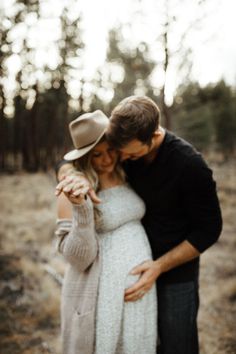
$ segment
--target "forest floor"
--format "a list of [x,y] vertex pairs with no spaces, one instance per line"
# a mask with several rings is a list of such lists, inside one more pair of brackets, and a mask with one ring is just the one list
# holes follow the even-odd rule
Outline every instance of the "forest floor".
[[[0,354],[22,354],[61,353],[60,332],[60,300],[61,280],[65,267],[65,263],[61,256],[54,254],[52,245],[55,222],[56,199],[54,196],[55,180],[52,173],[44,174],[22,174],[0,176],[1,187],[0,192],[1,203],[0,222],[0,271],[1,275],[0,298]],[[200,298],[199,327],[201,354],[236,354],[236,198],[236,162],[220,164],[211,164],[218,184],[218,190],[223,212],[224,228],[220,241],[201,256]]]

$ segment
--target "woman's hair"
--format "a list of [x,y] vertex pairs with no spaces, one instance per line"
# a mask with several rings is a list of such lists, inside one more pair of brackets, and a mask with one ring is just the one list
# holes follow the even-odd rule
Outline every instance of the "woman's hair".
[[[91,151],[78,159],[74,161],[74,166],[78,171],[82,172],[89,181],[94,191],[99,191],[100,188],[99,183],[99,179],[97,174],[92,165],[92,149]],[[119,162],[119,160],[115,167],[114,171],[119,178],[124,182],[125,180],[125,174]],[[94,212],[95,222],[97,226],[100,224],[101,218],[101,213],[95,205],[94,208]],[[103,142],[106,141],[105,135],[99,142],[98,144]]]
[[[92,149],[91,151],[73,162],[76,169],[84,174],[89,181],[92,187],[95,191],[98,191],[100,187],[99,184],[99,179],[97,174],[92,165]],[[121,180],[121,181],[125,181],[125,175],[123,170],[118,162],[115,167],[114,171],[116,174]],[[102,143],[102,142],[106,141],[105,135],[104,137],[100,140],[98,144]]]
[[97,174],[92,166],[91,160],[92,158],[92,154],[90,153],[92,152],[88,153],[78,159],[74,161],[74,167],[79,171],[83,173],[89,181],[93,189],[97,192],[98,188],[99,183]]

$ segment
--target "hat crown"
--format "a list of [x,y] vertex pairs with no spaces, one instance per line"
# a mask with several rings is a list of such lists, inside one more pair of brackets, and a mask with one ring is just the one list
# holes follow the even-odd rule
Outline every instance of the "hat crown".
[[82,115],[70,123],[69,127],[72,140],[75,148],[80,149],[92,144],[97,140],[107,127],[109,123],[109,119],[104,115],[102,111],[98,110],[92,113],[86,113]]

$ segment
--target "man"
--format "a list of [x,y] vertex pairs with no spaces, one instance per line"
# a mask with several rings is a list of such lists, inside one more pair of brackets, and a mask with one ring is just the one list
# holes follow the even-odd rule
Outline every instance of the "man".
[[[156,104],[147,97],[141,97],[131,96],[122,101],[113,111],[110,120],[110,124],[107,134],[107,139],[113,147],[119,150],[128,181],[145,202],[146,206],[146,212],[143,223],[151,245],[154,260],[145,262],[133,269],[131,274],[140,274],[139,281],[125,292],[125,301],[135,301],[144,295],[156,282],[158,297],[158,322],[160,343],[159,354],[198,354],[197,316],[199,303],[198,294],[199,255],[218,240],[222,227],[222,219],[214,181],[212,177],[212,172],[208,167],[201,156],[190,144],[162,128],[159,123],[160,113]],[[63,191],[70,192],[77,196],[86,184],[83,178],[78,176],[65,178],[57,187],[58,192]],[[92,190],[89,195],[97,203],[96,197]]]

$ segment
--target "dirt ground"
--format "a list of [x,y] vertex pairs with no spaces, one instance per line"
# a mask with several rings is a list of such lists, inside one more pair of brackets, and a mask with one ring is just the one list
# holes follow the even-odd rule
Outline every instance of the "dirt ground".
[[[0,271],[1,275],[0,296],[0,354],[20,354],[60,353],[60,298],[61,280],[65,267],[64,260],[58,255],[54,253],[52,244],[54,232],[56,207],[54,193],[55,181],[52,173],[44,174],[21,174],[8,176],[4,175],[0,176],[1,187],[0,192],[1,203],[0,222]],[[199,315],[199,326],[201,354],[236,354],[236,224],[236,163],[231,162],[219,165],[211,163],[218,185],[219,195],[223,212],[224,228],[220,241],[201,256],[201,270],[200,285],[201,307]]]

